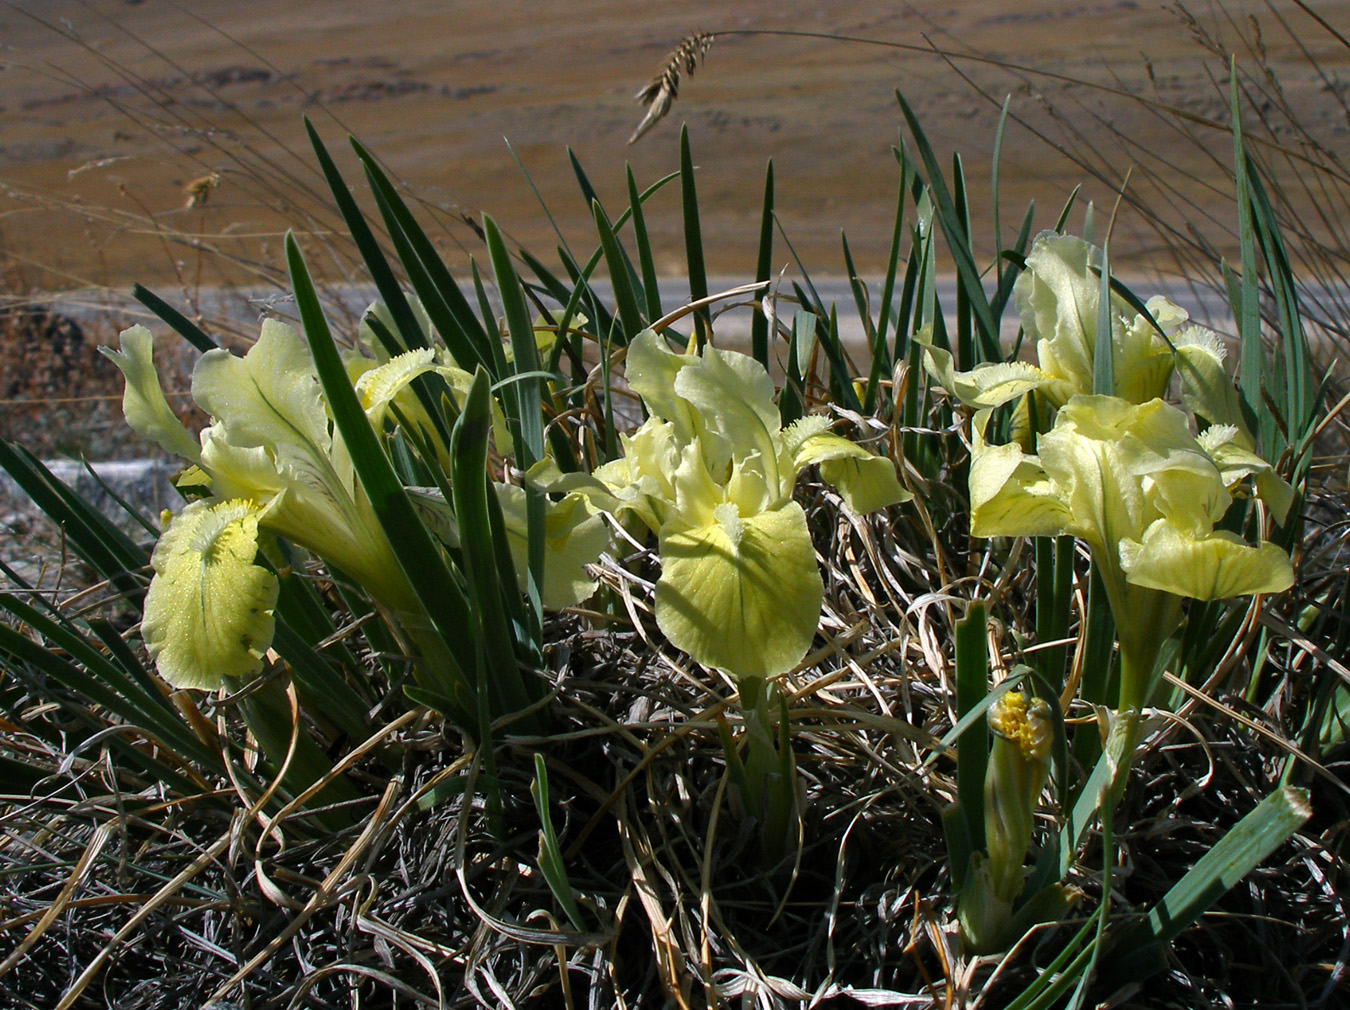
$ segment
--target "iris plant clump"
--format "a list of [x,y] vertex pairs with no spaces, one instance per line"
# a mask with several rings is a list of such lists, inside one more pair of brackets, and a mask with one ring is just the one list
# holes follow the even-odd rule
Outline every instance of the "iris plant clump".
[[[278,583],[274,570],[258,562],[270,536],[281,537],[321,559],[366,591],[426,668],[443,658],[444,644],[426,631],[418,596],[394,553],[358,479],[342,437],[333,428],[308,349],[293,328],[269,318],[256,342],[242,358],[220,348],[204,353],[193,371],[192,396],[212,420],[196,440],[168,407],[153,363],[153,336],[141,325],[123,332],[120,350],[103,349],[127,377],[123,413],[134,430],[190,463],[177,485],[195,497],[176,517],[165,513],[142,623],[142,638],[161,675],[174,687],[215,689],[230,679],[257,675],[272,639]],[[425,347],[377,361],[354,353],[347,360],[357,396],[373,428],[380,432],[393,417],[426,417],[407,386],[420,375],[436,371],[462,396],[472,378]],[[553,560],[543,594],[549,606],[572,606],[596,588],[583,566],[609,544],[602,518],[575,499],[546,508],[546,542]],[[511,544],[523,572],[525,511],[520,488],[496,485]],[[442,496],[431,488],[417,498],[442,537],[453,542],[458,534]]]
[[[1232,383],[1223,370],[1223,347],[1212,331],[1186,324],[1186,312],[1160,296],[1138,312],[1113,290],[1102,306],[1101,253],[1077,237],[1046,233],[1037,238],[1013,290],[1025,332],[1035,342],[1037,362],[990,362],[959,373],[947,351],[925,343],[927,369],[956,399],[975,409],[969,482],[971,534],[977,538],[1071,536],[1086,544],[1110,604],[1119,645],[1120,673],[1106,784],[1099,802],[1114,805],[1123,787],[1142,712],[1150,698],[1164,644],[1180,625],[1185,599],[1214,600],[1285,591],[1294,581],[1288,552],[1270,541],[1251,542],[1220,526],[1237,496],[1258,496],[1278,523],[1285,520],[1294,492],[1256,452]],[[987,861],[981,857],[962,894],[963,929],[976,950],[998,949],[1010,939],[1005,933],[1014,900],[1021,893],[1031,817],[1045,780],[1047,748],[1025,744],[1045,738],[1046,719],[1029,721],[1025,701],[1011,718],[1013,693],[998,702],[989,722],[996,738],[987,778]],[[996,408],[1013,406],[1012,440],[994,445],[985,438]],[[1186,411],[1164,400],[1175,376]],[[1030,785],[1010,790],[1001,783],[1010,776]],[[1193,415],[1207,426],[1194,432]]]

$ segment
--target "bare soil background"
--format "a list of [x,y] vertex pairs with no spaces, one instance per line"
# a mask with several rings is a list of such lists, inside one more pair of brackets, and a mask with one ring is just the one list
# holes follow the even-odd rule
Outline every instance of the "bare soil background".
[[[189,306],[198,290],[240,283],[285,283],[280,241],[287,226],[300,231],[312,264],[331,281],[361,280],[303,133],[301,114],[314,120],[367,209],[375,210],[344,135],[357,135],[407,186],[454,269],[463,272],[480,247],[470,223],[490,212],[512,239],[549,261],[559,235],[586,253],[595,243],[589,208],[580,196],[567,151],[572,150],[612,213],[626,204],[625,162],[644,188],[677,167],[679,123],[690,125],[709,270],[738,277],[753,270],[765,164],[775,162],[778,219],[813,274],[844,274],[839,234],[847,232],[860,273],[879,273],[889,244],[899,172],[891,150],[901,137],[897,87],[915,107],[941,158],[959,149],[968,175],[977,244],[992,256],[989,169],[999,102],[1011,94],[1011,112],[1062,144],[1101,147],[1100,158],[1117,180],[1132,163],[1173,155],[1185,164],[1157,197],[1170,226],[1212,225],[1220,250],[1233,220],[1230,136],[1206,123],[1226,123],[1225,51],[1260,52],[1303,125],[1332,147],[1350,144],[1350,117],[1343,99],[1350,52],[1333,34],[1350,34],[1350,0],[1313,4],[1330,31],[1290,0],[1165,7],[1143,0],[852,3],[740,0],[719,4],[404,0],[298,0],[269,4],[217,0],[13,0],[0,4],[0,240],[8,298],[120,300],[137,280]],[[1116,195],[1018,122],[1008,123],[1002,155],[1002,227],[1006,244],[1030,199],[1037,199],[1036,229],[1051,225],[1074,185],[1106,212]],[[695,31],[721,33],[697,73],[685,77],[671,115],[634,146],[625,144],[643,111],[632,99],[683,36]],[[57,372],[20,347],[47,343],[8,326],[0,338],[6,400],[89,395],[89,389],[24,383]],[[1127,211],[1115,227],[1112,256],[1118,269],[1166,268],[1156,227]],[[672,185],[647,204],[647,219],[666,275],[683,273],[679,194]],[[1183,107],[1211,154],[1202,156],[1149,101]],[[804,37],[733,34],[750,29],[826,33],[897,43],[905,49]],[[65,341],[85,380],[94,372],[89,339]]]
[[[1102,139],[1110,128],[1153,150],[1176,142],[1164,120],[1135,103],[1067,80],[1073,78],[1183,106],[1195,114],[1226,121],[1226,105],[1211,83],[1216,57],[1194,41],[1183,14],[1146,0],[939,2],[830,4],[744,0],[715,4],[595,0],[585,3],[299,0],[273,4],[155,0],[30,1],[0,5],[0,177],[12,191],[1,206],[4,252],[44,289],[170,279],[159,236],[93,224],[42,202],[148,213],[167,231],[201,232],[244,260],[274,261],[288,197],[320,186],[299,117],[308,113],[334,148],[352,131],[428,202],[449,215],[491,213],[521,243],[547,252],[557,239],[503,140],[509,140],[568,239],[584,240],[592,230],[565,152],[574,150],[604,199],[621,204],[626,161],[644,186],[677,167],[678,124],[689,122],[711,268],[729,274],[752,266],[764,165],[775,160],[781,220],[802,258],[821,271],[839,262],[839,231],[847,230],[863,269],[879,270],[888,240],[898,168],[889,150],[899,139],[898,87],[916,107],[940,155],[957,148],[965,160],[977,209],[985,209],[996,110],[954,71],[967,73],[999,100],[1011,92],[1013,112],[1036,118],[1048,103],[1077,114],[1070,125]],[[1291,2],[1196,4],[1192,14],[1234,49],[1257,21],[1269,60],[1309,127],[1326,136],[1348,133],[1338,77],[1350,55]],[[686,33],[754,28],[836,33],[948,51],[951,57],[809,38],[724,35],[682,91],[670,117],[632,148],[625,143],[641,114],[632,97]],[[1004,227],[1033,195],[1041,202],[1037,225],[1049,224],[1072,185],[1087,181],[1084,194],[1109,207],[1114,195],[1014,124],[1003,149]],[[1227,137],[1215,137],[1219,164],[1196,165],[1192,212],[1224,209]],[[647,211],[672,271],[680,271],[679,198],[669,191]],[[1125,219],[1118,234],[1117,263],[1150,253],[1149,230]],[[185,208],[184,186],[214,171],[222,178],[204,208]],[[1350,1],[1314,4],[1330,25],[1350,34]],[[275,192],[263,193],[245,165],[260,157],[276,165]],[[462,265],[473,235],[461,228],[447,252]],[[967,56],[976,55],[1041,70],[1015,73]],[[1316,75],[1300,45],[1306,45],[1332,78]],[[357,184],[354,159],[338,150]]]

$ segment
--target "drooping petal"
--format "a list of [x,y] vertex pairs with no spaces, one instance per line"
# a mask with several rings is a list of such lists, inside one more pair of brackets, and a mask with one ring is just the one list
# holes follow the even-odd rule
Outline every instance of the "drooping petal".
[[222,427],[213,424],[202,432],[202,466],[211,473],[213,493],[219,497],[251,499],[262,505],[276,502],[268,515],[268,526],[275,532],[301,544],[330,543],[336,546],[344,545],[356,536],[354,529],[355,504],[339,489],[334,489],[330,469],[319,467],[309,455],[301,455],[290,465],[279,458],[275,449],[263,446],[241,447],[228,442]]
[[1146,531],[1141,541],[1127,540],[1120,543],[1120,559],[1128,582],[1134,585],[1203,600],[1214,600],[1260,593],[1281,593],[1293,584],[1293,571],[1288,555],[1276,545],[1266,541],[1253,547],[1230,532],[1218,531],[1202,537],[1192,537],[1166,520],[1159,520]]
[[1064,492],[1049,479],[1036,457],[1025,454],[1016,443],[1000,446],[984,446],[973,456],[969,478],[971,505],[971,534],[978,537],[1017,536],[1053,536],[1064,532],[1074,520],[1063,499]]
[[965,372],[956,371],[953,357],[950,352],[931,344],[916,336],[916,340],[924,346],[924,362],[926,370],[950,394],[965,405],[976,408],[998,407],[1030,392],[1049,386],[1061,393],[1054,400],[1060,402],[1073,392],[1065,382],[1029,363],[1020,361],[982,363]]
[[1239,430],[1230,425],[1214,425],[1198,436],[1198,440],[1220,471],[1224,484],[1230,488],[1248,476],[1252,477],[1259,497],[1266,503],[1277,522],[1284,524],[1295,499],[1294,489],[1276,473],[1272,465],[1250,449],[1250,444]]
[[699,527],[669,525],[660,536],[662,571],[655,593],[657,623],[672,644],[706,666],[721,669],[738,678],[775,676],[795,667],[810,647],[819,619],[823,590],[803,510],[795,502],[785,501],[776,508],[753,516],[716,515],[712,523]]
[[1054,429],[1039,439],[1040,464],[1063,493],[1063,502],[1074,519],[1066,530],[1086,539],[1095,549],[1113,549],[1118,540],[1140,536],[1145,527],[1165,512],[1198,524],[1209,523],[1227,507],[1227,494],[1211,461],[1191,436],[1184,413],[1160,400],[1135,405],[1117,397],[1079,395],[1059,410]]
[[1180,394],[1182,402],[1196,415],[1213,424],[1231,425],[1246,434],[1245,424],[1236,387],[1224,367],[1226,349],[1213,331],[1197,326],[1190,326],[1180,331],[1172,340],[1176,348],[1175,369],[1180,378]]
[[425,347],[402,353],[391,358],[383,364],[363,372],[354,383],[354,389],[363,408],[373,424],[379,429],[389,405],[410,382],[433,367],[434,353],[433,348]]
[[813,433],[798,443],[793,461],[794,472],[812,464],[819,464],[822,479],[835,486],[848,507],[855,512],[862,514],[913,499],[913,495],[900,486],[895,464],[888,458],[876,455],[854,442],[830,431],[823,430]]
[[[555,610],[578,605],[594,594],[599,584],[587,573],[587,566],[598,562],[601,553],[613,549],[612,538],[601,514],[578,495],[571,495],[558,502],[546,501],[544,529],[545,547],[544,581],[540,600],[546,608]],[[528,566],[528,525],[525,490],[517,486],[495,483],[494,487],[502,510],[507,539],[518,579],[524,582]]]
[[151,558],[155,573],[145,599],[141,636],[162,677],[176,688],[214,689],[222,685],[224,677],[248,677],[258,674],[274,631],[273,613],[279,593],[275,574],[253,563],[257,553],[259,508],[251,502],[236,500],[217,502],[202,500],[188,505],[164,530]]
[[126,383],[123,401],[124,416],[130,427],[143,437],[153,441],[166,451],[195,463],[199,457],[200,449],[197,442],[168,405],[153,359],[153,336],[145,326],[135,325],[123,331],[120,337],[120,351],[102,345],[97,350],[115,363],[122,372]]

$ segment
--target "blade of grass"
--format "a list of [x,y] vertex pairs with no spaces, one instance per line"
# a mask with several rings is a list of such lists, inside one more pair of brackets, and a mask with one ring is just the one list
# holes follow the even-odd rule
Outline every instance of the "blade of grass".
[[[1002,235],[1000,209],[1000,175],[1001,157],[1005,126],[1008,116],[1011,98],[1009,93],[1004,100],[995,130],[991,160],[991,181],[990,200],[995,254],[1002,250]],[[995,255],[996,290],[1002,290],[1004,269],[1002,256]]]
[[787,357],[785,383],[779,395],[779,409],[782,424],[785,428],[804,414],[805,390],[801,366],[802,348],[809,348],[814,340],[817,317],[809,312],[798,310],[794,316]]
[[1314,382],[1309,362],[1306,335],[1302,324],[1300,301],[1293,273],[1280,229],[1264,185],[1253,163],[1248,159],[1249,183],[1258,235],[1275,299],[1279,323],[1281,353],[1275,359],[1275,366],[1284,372],[1284,382],[1275,384],[1277,389],[1282,387],[1283,396],[1278,405],[1289,427],[1289,443],[1298,445],[1315,425],[1316,405]]
[[[702,239],[700,215],[687,125],[682,125],[680,139],[681,193],[687,269],[690,288],[690,301],[698,301],[708,297],[708,291]],[[704,307],[695,311],[696,342],[700,350],[708,339],[710,327],[709,311]]]
[[[402,215],[390,197],[398,194],[391,189],[381,186],[367,167],[367,174],[378,209],[386,225],[400,262],[412,288],[420,300],[433,326],[441,336],[456,363],[467,370],[486,367],[492,375],[504,374],[505,360],[499,341],[488,337],[487,330],[473,314],[457,283],[444,267],[437,252],[410,214]],[[490,311],[481,316],[490,326],[493,317]],[[473,319],[472,330],[465,319]]]
[[572,894],[570,882],[567,876],[561,849],[552,821],[549,806],[549,793],[547,767],[542,754],[535,752],[534,757],[535,776],[530,789],[541,827],[538,836],[538,866],[550,889],[572,926],[580,932],[585,929],[580,908]]
[[166,323],[193,346],[203,352],[215,349],[218,345],[214,340],[189,319],[153,292],[138,283],[133,286],[132,296]]
[[475,667],[474,642],[465,642],[462,629],[471,626],[468,603],[428,531],[419,520],[357,398],[339,356],[301,252],[293,234],[286,236],[287,261],[305,336],[335,424],[345,443],[355,470],[380,525],[412,585],[431,628],[431,635],[422,635],[418,644],[434,651],[417,667],[431,688],[452,702],[454,710],[444,713],[467,727],[474,724],[473,686],[464,671]]
[[[219,769],[219,755],[203,745],[172,708],[145,695],[133,681],[110,663],[100,662],[92,669],[62,656],[5,624],[0,624],[0,653],[8,654],[11,662],[26,664],[91,703],[99,706],[165,745],[169,750],[214,772]],[[55,630],[53,623],[40,615],[35,615],[36,621],[29,624],[45,638]],[[58,633],[48,640],[65,644],[69,638]]]
[[599,201],[591,205],[592,214],[610,276],[614,295],[624,333],[624,342],[629,341],[641,331],[644,325],[641,311],[636,294],[630,282],[629,272],[618,241]]
[[[1001,318],[1013,291],[1016,280],[1025,264],[1024,256],[1031,239],[1031,229],[1034,218],[1035,205],[1034,201],[1029,204],[1013,246],[1010,251],[1018,258],[1011,261],[1015,269],[1003,269],[990,306],[992,315],[997,319]],[[1005,258],[1001,250],[1000,261]],[[1010,358],[1017,354],[1015,350]]]
[[[497,288],[505,311],[517,381],[505,390],[506,400],[515,406],[516,466],[525,471],[544,456],[542,388],[537,346],[520,282],[497,224],[492,217],[484,215],[484,230]],[[532,487],[526,487],[528,553],[527,594],[531,602],[534,646],[540,646],[544,555],[544,504],[542,494]]]
[[[600,205],[602,214],[608,218],[598,194],[590,182],[574,151],[569,146],[568,153],[570,162],[588,208],[593,209],[596,204]],[[639,275],[625,249],[619,244],[619,258],[627,275],[629,288],[637,293],[639,300],[645,297]],[[625,208],[621,216],[625,219],[631,214],[631,208]],[[619,227],[615,224],[612,229],[617,233]]]
[[[773,265],[774,173],[772,158],[766,167],[755,278],[756,282],[771,280]],[[768,370],[769,367],[769,320],[762,311],[755,311],[752,317],[751,332],[751,356]]]
[[[997,324],[993,317],[956,207],[929,142],[914,113],[898,89],[896,96],[907,124],[928,174],[927,185],[933,199],[938,220],[956,264],[960,286],[970,300],[984,359],[990,361],[1000,361]],[[972,367],[973,361],[963,367]]]
[[1095,395],[1115,396],[1116,384],[1114,365],[1114,342],[1112,336],[1112,315],[1110,297],[1110,274],[1109,241],[1103,245],[1099,290],[1099,303],[1097,315],[1093,365],[1093,391]]
[[1261,453],[1267,459],[1272,458],[1274,447],[1274,430],[1261,391],[1264,368],[1264,357],[1259,310],[1259,285],[1256,260],[1256,239],[1252,213],[1247,157],[1244,149],[1236,58],[1230,58],[1230,96],[1235,165],[1235,183],[1240,247],[1241,281],[1238,300],[1231,305],[1238,324],[1240,340],[1238,386],[1248,423],[1257,434]]
[[837,312],[833,304],[829,313],[827,330],[821,335],[820,345],[824,352],[830,367],[829,386],[832,402],[840,405],[849,410],[861,413],[862,407],[853,384],[853,370],[850,366],[839,334]]
[[[962,368],[970,368],[984,359],[972,342],[972,318],[971,297],[964,284],[958,283],[955,294],[956,300],[955,316],[957,323],[957,359]],[[959,240],[973,259],[969,213],[962,159],[957,151],[952,153],[952,183],[954,216],[958,231]],[[952,236],[948,235],[948,242],[952,242]]]
[[1113,986],[1146,977],[1163,968],[1162,950],[1306,823],[1313,814],[1306,790],[1286,785],[1269,795],[1201,856],[1194,866],[1167,893],[1142,921],[1121,935],[1111,949],[1111,967],[1104,980]]
[[651,244],[646,225],[642,198],[639,193],[631,166],[626,166],[626,180],[629,198],[629,210],[633,225],[633,236],[641,272],[647,322],[661,318],[664,314]]
[[504,586],[491,532],[488,498],[491,493],[487,472],[488,440],[492,426],[490,380],[482,368],[476,373],[451,439],[453,507],[460,530],[463,561],[473,618],[480,629],[477,637],[482,641],[487,668],[486,683],[496,702],[491,708],[494,715],[518,712],[536,701],[521,675],[512,642],[513,638],[503,601],[504,594],[518,592],[514,583]]
[[128,602],[138,610],[145,591],[146,581],[133,574],[148,566],[150,556],[96,509],[73,492],[28,451],[0,438],[0,469],[7,473],[42,512],[60,529],[75,553],[124,594]]
[[[964,617],[956,622],[955,639],[955,700],[958,719],[973,711],[988,696],[987,609],[983,601],[973,601]],[[989,755],[987,719],[981,714],[971,722],[957,741],[957,801],[965,817],[968,835],[974,850],[983,849],[985,844],[984,790]]]
[[375,284],[381,300],[389,311],[403,340],[404,349],[425,346],[426,340],[381,248],[320,136],[308,117],[303,117],[304,124],[321,169],[331,191],[340,213]]

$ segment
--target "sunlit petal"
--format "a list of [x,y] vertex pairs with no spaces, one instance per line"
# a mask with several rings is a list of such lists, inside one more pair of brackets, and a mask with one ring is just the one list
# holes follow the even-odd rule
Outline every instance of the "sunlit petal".
[[1293,584],[1293,572],[1289,557],[1277,545],[1267,542],[1253,547],[1232,533],[1220,531],[1199,537],[1189,536],[1164,519],[1149,527],[1141,541],[1123,541],[1120,546],[1121,563],[1130,584],[1197,599],[1211,600],[1262,593],[1282,592]]
[[950,352],[916,337],[924,347],[924,363],[926,369],[948,393],[967,406],[978,408],[998,407],[1034,390],[1050,387],[1060,395],[1054,399],[1059,402],[1073,391],[1068,384],[1030,363],[1020,361],[980,363],[968,371],[960,372],[955,369],[954,359]]
[[120,338],[121,350],[100,346],[98,350],[114,362],[124,375],[126,383],[123,401],[123,410],[126,421],[134,431],[157,444],[166,451],[195,463],[199,456],[199,445],[168,405],[153,359],[153,336],[144,326],[136,325],[123,331]]
[[219,502],[204,500],[190,504],[166,526],[152,555],[154,575],[145,600],[142,635],[149,653],[164,679],[177,688],[217,689],[226,677],[249,677],[259,672],[274,631],[273,613],[278,595],[278,581],[272,572],[253,563],[257,553],[259,509],[251,502],[234,500]]
[[1063,491],[1048,478],[1036,457],[1027,455],[1015,443],[1003,446],[986,446],[972,458],[969,481],[971,501],[971,533],[979,537],[1014,536],[1050,536],[1063,533],[1074,520],[1063,499]]
[[657,623],[670,642],[706,666],[721,669],[736,677],[768,677],[788,671],[801,660],[812,642],[819,618],[823,592],[804,512],[791,501],[754,516],[721,515],[705,526],[674,526],[661,532],[662,574],[655,593]]

